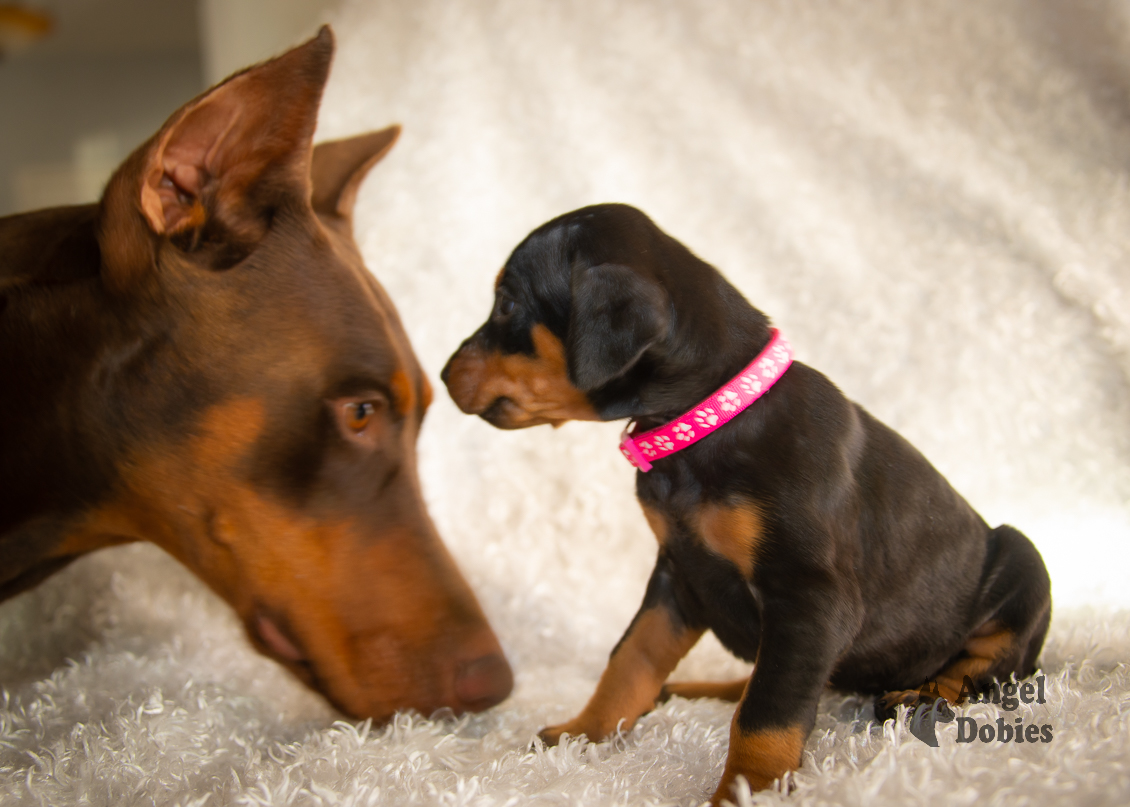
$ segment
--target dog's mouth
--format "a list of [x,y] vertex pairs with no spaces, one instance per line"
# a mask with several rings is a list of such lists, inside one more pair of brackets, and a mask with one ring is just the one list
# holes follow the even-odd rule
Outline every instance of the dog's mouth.
[[556,428],[567,421],[560,419],[552,419],[530,414],[527,410],[507,396],[499,396],[486,409],[479,413],[480,417],[495,427],[504,430],[516,430],[544,424],[550,424]]
[[280,658],[293,663],[305,666],[309,665],[309,661],[296,642],[280,625],[279,621],[273,618],[265,611],[260,609],[256,615],[254,624],[256,632],[259,638],[270,651]]

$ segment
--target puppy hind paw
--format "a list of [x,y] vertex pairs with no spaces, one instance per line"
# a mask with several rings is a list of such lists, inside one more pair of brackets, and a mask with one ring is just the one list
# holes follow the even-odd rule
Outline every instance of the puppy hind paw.
[[901,705],[906,706],[908,711],[912,711],[922,699],[921,693],[917,690],[891,691],[875,698],[874,705],[874,711],[876,720],[881,723],[897,718],[897,707]]
[[898,705],[906,706],[909,715],[913,715],[920,710],[928,710],[934,712],[937,722],[952,722],[955,716],[946,698],[935,695],[924,693],[920,690],[901,690],[887,693],[876,698],[874,702],[874,709],[876,720],[882,722],[896,718]]

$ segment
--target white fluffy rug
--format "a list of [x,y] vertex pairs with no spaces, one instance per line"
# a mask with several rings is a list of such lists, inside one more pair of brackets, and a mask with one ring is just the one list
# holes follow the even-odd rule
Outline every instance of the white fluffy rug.
[[[320,137],[336,137],[401,121],[405,136],[362,190],[358,234],[370,266],[394,296],[432,380],[448,355],[487,314],[496,269],[525,232],[557,213],[602,200],[634,203],[725,273],[787,332],[802,360],[823,370],[850,395],[916,443],[991,522],[1013,522],[1035,540],[1050,567],[1057,610],[1042,659],[1048,702],[1006,713],[989,704],[959,709],[982,725],[999,717],[1054,727],[1051,743],[957,744],[955,724],[940,727],[940,748],[930,748],[894,724],[876,726],[862,697],[828,694],[791,794],[760,792],[743,804],[1126,804],[1130,799],[1130,219],[1130,10],[1118,0],[727,1],[357,2],[335,16],[340,49],[323,110]],[[632,471],[615,449],[619,424],[575,424],[506,434],[460,414],[441,392],[420,444],[423,480],[435,519],[482,600],[518,674],[514,697],[489,713],[458,721],[406,715],[383,729],[346,723],[271,662],[252,653],[230,611],[166,556],[146,545],[99,553],[0,609],[0,802],[6,805],[320,805],[695,804],[713,792],[727,746],[729,705],[673,700],[612,743],[526,750],[538,727],[570,716],[582,705],[641,596],[656,549],[632,497]],[[726,679],[746,669],[705,639],[676,675]]]

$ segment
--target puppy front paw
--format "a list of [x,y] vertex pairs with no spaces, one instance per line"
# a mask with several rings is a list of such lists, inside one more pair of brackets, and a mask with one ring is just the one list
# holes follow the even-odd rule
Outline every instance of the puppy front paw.
[[615,732],[615,726],[605,727],[599,721],[588,719],[583,714],[564,723],[542,729],[537,736],[548,746],[556,746],[560,741],[561,737],[567,734],[572,737],[586,736],[590,742],[599,742]]
[[[736,719],[732,725],[730,746],[721,780],[711,799],[711,804],[715,807],[722,804],[723,800],[737,804],[740,798],[733,792],[739,777],[744,777],[752,793],[771,787],[776,780],[783,779],[786,774],[799,768],[807,733],[801,726],[794,726],[746,732],[741,730]],[[785,790],[790,792],[794,786],[790,780]]]

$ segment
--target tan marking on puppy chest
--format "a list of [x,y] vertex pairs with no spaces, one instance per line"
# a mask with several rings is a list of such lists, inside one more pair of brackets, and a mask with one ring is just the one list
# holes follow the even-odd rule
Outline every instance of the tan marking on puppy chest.
[[640,503],[645,517],[659,544],[665,544],[669,535],[669,528],[666,516],[659,510],[646,504]]
[[753,568],[757,550],[763,538],[764,528],[763,509],[759,503],[745,499],[736,499],[726,502],[704,504],[695,515],[697,533],[709,550],[731,562],[744,574],[749,574]]

